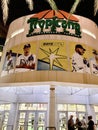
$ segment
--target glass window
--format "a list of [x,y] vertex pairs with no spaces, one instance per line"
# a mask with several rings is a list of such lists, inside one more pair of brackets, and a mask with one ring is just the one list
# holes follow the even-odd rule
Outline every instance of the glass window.
[[0,107],[1,112],[2,111],[6,110],[10,110],[11,105],[9,104],[1,104]]
[[68,104],[68,111],[76,111],[76,105],[74,104]]
[[19,105],[19,110],[47,110],[47,104],[31,104],[25,103],[27,104],[24,103]]
[[19,110],[27,110],[27,104],[24,103],[22,104],[19,105]]
[[3,111],[4,111],[4,104],[0,105],[0,110]]
[[47,104],[38,104],[38,110],[47,110]]
[[77,105],[77,111],[84,112],[86,112],[85,105]]
[[96,112],[98,112],[98,106],[94,106],[95,113]]
[[10,110],[11,105],[10,104],[6,104],[5,106],[5,110]]
[[58,104],[58,108],[56,108],[60,111],[67,111],[67,105],[65,104]]

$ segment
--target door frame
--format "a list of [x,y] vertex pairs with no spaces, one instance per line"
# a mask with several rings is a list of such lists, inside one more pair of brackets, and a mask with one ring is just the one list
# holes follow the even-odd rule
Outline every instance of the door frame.
[[47,125],[47,110],[20,110],[18,111],[17,122],[17,130],[18,130],[19,124],[20,113],[23,113],[21,112],[25,113],[25,117],[24,124],[27,124],[23,126],[27,127],[28,125],[29,113],[35,113],[34,127],[34,130],[37,130],[38,126],[37,123],[38,125],[38,114],[41,113],[45,113],[45,128]]

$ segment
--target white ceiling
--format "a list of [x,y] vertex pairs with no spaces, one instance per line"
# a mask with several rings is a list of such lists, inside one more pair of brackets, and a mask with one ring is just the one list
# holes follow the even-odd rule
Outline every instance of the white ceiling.
[[[97,95],[98,93],[98,88],[94,86],[95,87],[91,87],[87,86],[86,87],[82,85],[83,86],[79,85],[78,86],[80,87],[75,86],[77,87],[70,85],[55,85],[51,87],[54,87],[55,87],[55,93],[58,94],[63,95],[61,94],[66,95],[73,95],[86,96]],[[34,94],[40,93],[43,94],[48,94],[50,90],[50,88],[49,90],[50,86],[48,85],[37,85],[31,86],[31,85],[29,86],[25,85],[27,86],[22,86],[14,87],[10,86],[12,87],[0,87],[0,93],[4,93],[2,92],[6,93],[20,95],[22,94],[27,95],[35,93]]]

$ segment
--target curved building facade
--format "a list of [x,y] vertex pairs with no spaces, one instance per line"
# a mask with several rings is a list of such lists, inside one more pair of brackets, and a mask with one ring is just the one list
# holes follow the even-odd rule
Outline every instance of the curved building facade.
[[[59,130],[63,129],[67,130],[67,122],[70,115],[74,115],[74,121],[77,117],[81,118],[84,116],[92,115],[94,116],[94,120],[97,125],[98,115],[97,117],[98,107],[97,108],[98,102],[93,99],[97,98],[98,92],[97,88],[98,86],[98,28],[96,24],[92,21],[88,19],[81,16],[73,15],[69,17],[68,13],[61,10],[55,12],[52,10],[46,10],[37,14],[24,16],[12,22],[10,25],[6,40],[2,58],[1,61],[1,68],[0,87],[2,91],[0,94],[1,95],[1,105],[10,105],[6,111],[9,116],[8,121],[0,126],[4,127],[5,125],[6,130],[20,130],[43,129],[47,129],[51,128]],[[1,116],[3,120],[3,116],[1,112]]]

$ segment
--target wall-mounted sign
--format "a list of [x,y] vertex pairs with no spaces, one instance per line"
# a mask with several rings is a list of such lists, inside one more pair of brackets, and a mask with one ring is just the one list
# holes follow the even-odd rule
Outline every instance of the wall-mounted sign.
[[57,11],[51,10],[46,10],[34,15],[29,19],[28,19],[27,23],[29,24],[29,30],[27,36],[28,37],[34,36],[35,35],[50,34],[60,34],[65,35],[72,36],[76,37],[81,38],[81,30],[80,26],[79,21],[75,16],[71,15],[68,13],[64,11],[60,10],[56,12]]

